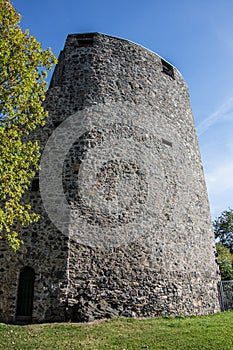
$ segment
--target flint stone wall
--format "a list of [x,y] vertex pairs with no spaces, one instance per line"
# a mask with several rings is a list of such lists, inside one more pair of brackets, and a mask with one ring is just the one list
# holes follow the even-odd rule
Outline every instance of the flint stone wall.
[[[209,314],[220,310],[217,286],[219,274],[214,255],[214,242],[206,188],[187,87],[180,73],[152,52],[131,42],[97,33],[92,35],[69,35],[54,73],[46,99],[46,107],[49,112],[47,127],[36,131],[35,137],[39,139],[43,150],[50,135],[55,135],[55,140],[68,150],[65,157],[54,147],[57,164],[62,164],[62,183],[64,195],[69,209],[63,219],[59,202],[59,185],[47,178],[48,185],[42,196],[45,204],[53,199],[65,230],[60,227],[44,208],[39,192],[31,192],[29,196],[36,210],[42,213],[40,221],[25,230],[25,243],[20,253],[14,256],[1,247],[0,321],[14,322],[16,303],[18,276],[24,265],[33,267],[36,274],[32,321],[90,321],[97,318],[123,316],[148,317],[165,314],[178,315]],[[51,166],[48,160],[47,167]]]

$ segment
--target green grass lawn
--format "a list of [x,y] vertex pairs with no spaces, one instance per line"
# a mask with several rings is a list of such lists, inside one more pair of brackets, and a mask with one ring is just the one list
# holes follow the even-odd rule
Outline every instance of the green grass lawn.
[[47,350],[102,349],[110,350],[111,349],[125,350],[134,349],[162,349],[177,350],[175,349],[192,350],[198,349],[223,350],[233,350],[233,312],[226,312],[208,316],[204,316],[184,318],[159,318],[138,320],[130,318],[122,318],[85,324],[76,323],[46,324],[19,326],[0,324],[0,350]]

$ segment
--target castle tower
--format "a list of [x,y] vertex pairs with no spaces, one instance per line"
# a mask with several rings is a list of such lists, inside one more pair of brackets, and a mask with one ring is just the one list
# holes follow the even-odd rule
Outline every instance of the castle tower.
[[201,315],[219,311],[218,288],[219,275],[214,253],[214,242],[206,188],[187,87],[181,75],[174,67],[154,53],[129,41],[97,33],[69,35],[54,72],[46,100],[46,107],[49,113],[48,123],[44,128],[36,131],[35,136],[41,143],[42,154],[40,175],[33,180],[29,197],[35,208],[41,215],[41,220],[23,231],[25,243],[21,251],[15,255],[10,253],[1,245],[0,260],[1,267],[0,286],[0,321],[9,322],[68,321],[89,321],[99,318],[123,316],[148,317],[167,314]]

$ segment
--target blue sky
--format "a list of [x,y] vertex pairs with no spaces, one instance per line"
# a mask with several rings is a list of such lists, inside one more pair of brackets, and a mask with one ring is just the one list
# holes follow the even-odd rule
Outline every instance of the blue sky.
[[99,32],[128,39],[144,46],[157,53],[175,66],[182,74],[189,88],[192,108],[198,136],[208,190],[212,217],[219,216],[222,211],[233,206],[233,42],[233,0],[227,0],[139,0],[82,0],[14,0],[13,4],[22,15],[21,25],[24,29],[28,28],[33,35],[41,42],[44,48],[51,47],[57,56],[63,47],[66,37],[69,33],[90,32]]

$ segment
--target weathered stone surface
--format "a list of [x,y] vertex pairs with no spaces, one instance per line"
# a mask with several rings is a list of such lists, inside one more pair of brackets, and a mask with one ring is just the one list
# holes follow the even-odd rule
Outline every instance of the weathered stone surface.
[[[56,172],[61,173],[62,181],[55,183],[49,178],[40,180],[47,184],[47,190],[40,193],[31,191],[28,195],[35,209],[42,214],[40,221],[24,230],[25,244],[16,256],[0,244],[0,321],[14,322],[16,318],[17,292],[20,271],[27,265],[35,269],[35,277],[32,321],[90,321],[94,319],[121,316],[148,317],[167,314],[173,315],[182,314],[187,315],[212,313],[220,310],[217,286],[219,275],[214,255],[214,242],[206,189],[187,87],[180,73],[152,52],[128,41],[101,34],[95,33],[84,38],[79,35],[69,35],[56,67],[46,99],[46,107],[49,112],[47,127],[36,131],[35,136],[40,142],[43,150],[50,135],[54,136],[53,158],[46,158],[48,168],[52,165]],[[61,211],[62,196],[56,195],[62,187],[69,211]],[[50,213],[45,203],[52,202],[55,217]],[[73,140],[75,131],[79,130],[87,130]],[[67,149],[65,156],[59,149]]]

